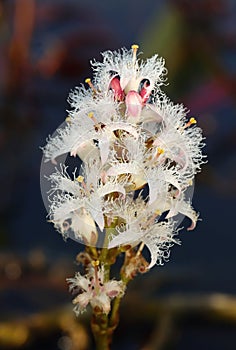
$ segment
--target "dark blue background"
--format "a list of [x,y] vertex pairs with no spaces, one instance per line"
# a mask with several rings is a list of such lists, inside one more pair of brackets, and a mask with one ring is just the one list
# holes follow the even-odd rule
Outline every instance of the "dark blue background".
[[[49,269],[58,261],[67,261],[68,274],[64,271],[65,277],[74,270],[73,262],[80,247],[76,242],[70,241],[65,242],[46,220],[46,212],[41,197],[39,179],[42,153],[39,147],[44,145],[47,135],[52,133],[64,120],[69,106],[66,101],[69,91],[92,75],[88,61],[94,57],[99,58],[101,52],[107,49],[117,49],[137,42],[146,57],[156,53],[164,56],[169,73],[168,77],[169,85],[164,89],[173,101],[182,102],[191,110],[190,115],[195,116],[206,137],[206,145],[204,152],[208,154],[208,162],[196,179],[193,205],[201,214],[202,219],[193,232],[181,231],[180,236],[183,245],[172,249],[170,262],[161,267],[153,268],[150,274],[154,283],[161,276],[179,276],[180,281],[164,292],[200,292],[236,293],[235,267],[236,263],[235,201],[236,187],[236,118],[235,107],[236,85],[235,77],[236,69],[236,5],[233,0],[165,1],[94,1],[51,1],[0,1],[0,37],[1,41],[0,62],[1,75],[0,118],[1,122],[0,135],[1,164],[0,235],[1,261],[17,256],[21,262],[27,260],[31,252],[37,250],[44,254]],[[23,39],[17,33],[15,11],[19,2],[22,7],[34,3],[33,26],[25,49],[21,47]],[[34,311],[34,304],[27,303],[22,299],[17,304],[17,312]],[[13,304],[6,305],[7,295],[3,290],[4,313],[12,313]],[[186,337],[185,349],[200,349]],[[1,277],[6,280],[4,261],[1,265]],[[66,298],[59,295],[57,302],[67,302]],[[48,296],[42,308],[52,301]],[[26,19],[20,15],[18,20],[25,24]],[[140,277],[140,289],[146,288]],[[206,349],[216,349],[212,342]],[[184,277],[189,282],[183,284],[180,279]],[[11,293],[17,290],[17,282]]]

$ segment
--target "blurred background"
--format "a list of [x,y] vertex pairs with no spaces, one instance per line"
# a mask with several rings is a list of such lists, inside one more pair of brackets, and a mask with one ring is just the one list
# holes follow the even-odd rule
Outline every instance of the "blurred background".
[[170,261],[163,266],[154,268],[147,274],[136,278],[130,285],[121,310],[121,323],[115,335],[113,349],[146,350],[162,349],[217,350],[232,350],[236,348],[236,232],[234,220],[236,208],[236,2],[232,0],[146,0],[121,0],[114,2],[107,0],[0,0],[0,185],[0,349],[34,349],[89,350],[94,348],[89,331],[88,314],[75,321],[65,279],[76,271],[75,256],[81,248],[78,243],[69,240],[65,243],[61,237],[46,220],[46,213],[41,196],[39,178],[42,154],[40,147],[45,145],[46,139],[65,119],[69,106],[66,101],[70,90],[92,75],[88,61],[93,58],[100,59],[100,52],[138,44],[145,58],[156,53],[165,58],[168,71],[168,83],[164,90],[174,102],[184,103],[202,128],[206,139],[205,152],[208,156],[208,162],[196,179],[193,205],[201,214],[202,219],[195,230],[191,232],[184,230],[180,232],[181,246],[173,248]]

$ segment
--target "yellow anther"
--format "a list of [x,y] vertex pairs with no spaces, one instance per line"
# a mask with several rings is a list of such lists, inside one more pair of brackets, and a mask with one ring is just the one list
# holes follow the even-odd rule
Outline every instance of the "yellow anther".
[[85,81],[85,83],[90,84],[91,83],[91,79],[90,78],[86,78]]
[[93,121],[95,125],[98,124],[98,121],[94,115],[94,113],[93,112],[89,112],[88,115],[89,118],[93,120],[91,121]]
[[165,151],[163,148],[159,147],[157,149],[159,155],[163,154]]
[[71,122],[71,117],[69,116],[67,116],[65,120],[67,122]]
[[130,47],[134,50],[137,51],[139,49],[139,45],[135,44],[134,44]]
[[137,44],[133,44],[131,47],[133,51],[133,66],[137,65],[136,64],[137,51],[139,47]]
[[156,215],[160,215],[161,213],[161,211],[160,210],[156,210],[155,213]]
[[93,117],[94,119],[94,113],[93,112],[89,112],[88,115],[88,117],[92,119]]
[[195,118],[193,117],[191,117],[189,121],[191,125],[192,124],[196,124],[197,122]]
[[197,122],[195,118],[193,117],[191,117],[189,121],[184,125],[182,129],[185,129],[189,127],[193,124],[196,124]]
[[81,176],[79,176],[75,179],[80,183],[82,183],[84,181],[84,177],[80,175]]
[[85,83],[87,83],[91,89],[92,89],[94,93],[97,93],[97,91],[92,83],[90,78],[86,78],[85,81]]
[[99,266],[100,263],[99,260],[93,260],[91,263],[93,267],[95,267]]

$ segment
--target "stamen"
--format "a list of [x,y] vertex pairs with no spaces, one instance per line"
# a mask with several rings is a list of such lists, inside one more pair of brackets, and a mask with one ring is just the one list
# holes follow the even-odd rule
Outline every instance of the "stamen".
[[159,147],[157,149],[157,154],[160,155],[164,153],[165,151],[163,148]]
[[92,89],[95,94],[97,94],[97,90],[96,89],[92,83],[90,78],[86,78],[85,81],[85,83],[87,83],[91,89]]
[[145,244],[144,243],[143,241],[140,245],[138,250],[136,254],[136,257],[139,257],[140,256]]
[[88,117],[92,119],[94,123],[94,128],[96,132],[100,132],[104,129],[106,125],[98,121],[94,115],[94,113],[93,112],[89,112],[88,115]]
[[157,160],[159,156],[165,152],[165,150],[163,148],[159,147],[158,146],[155,154],[153,158],[153,161]]
[[68,124],[69,123],[71,122],[71,117],[69,116],[67,116],[65,120]]
[[79,175],[76,179],[80,184],[81,182],[81,184],[85,191],[86,189],[87,191],[87,187],[86,184],[84,180],[84,177],[80,175],[80,177]]
[[192,124],[196,124],[197,122],[195,118],[193,117],[191,117],[189,121],[183,126],[183,130],[184,129],[192,125]]
[[81,176],[79,176],[75,179],[80,183],[84,182],[84,177],[80,175]]
[[155,212],[155,213],[157,216],[161,215],[161,212],[158,208]]
[[196,124],[197,122],[195,118],[193,117],[190,118],[190,123],[192,124]]
[[94,268],[95,286],[96,291],[98,292],[99,290],[99,284],[98,271],[98,267],[100,263],[99,260],[93,260],[91,263]]
[[88,115],[89,118],[93,120],[94,124],[98,124],[99,123],[97,119],[95,117],[93,112],[89,112]]
[[99,266],[100,263],[99,260],[93,260],[91,263],[94,268],[98,266]]
[[134,66],[137,58],[137,52],[139,48],[140,47],[136,44],[133,44],[131,47],[133,51],[133,64]]

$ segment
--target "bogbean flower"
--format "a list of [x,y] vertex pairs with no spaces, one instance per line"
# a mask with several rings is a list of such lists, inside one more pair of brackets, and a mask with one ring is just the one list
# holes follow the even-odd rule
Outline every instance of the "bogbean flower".
[[[203,146],[201,129],[197,127],[195,117],[188,118],[186,108],[182,105],[172,103],[160,88],[165,82],[166,69],[163,60],[156,55],[145,61],[139,59],[138,46],[133,45],[131,50],[110,51],[104,52],[102,62],[93,61],[94,79],[85,79],[90,88],[78,87],[70,96],[71,110],[65,126],[57,130],[56,136],[50,138],[44,149],[45,158],[54,162],[60,154],[68,153],[72,156],[80,158],[83,164],[81,173],[73,178],[68,175],[63,167],[50,176],[52,188],[50,211],[50,219],[58,230],[65,236],[71,231],[75,237],[83,240],[85,244],[96,245],[103,230],[107,236],[108,248],[121,247],[126,245],[148,247],[151,257],[149,268],[162,263],[169,258],[169,248],[180,241],[176,239],[176,215],[181,214],[187,216],[191,221],[190,230],[196,226],[198,215],[191,206],[191,202],[187,195],[187,190],[191,185],[204,160],[201,150]],[[82,294],[88,302],[91,290],[84,278],[78,274],[76,280],[78,284],[85,283],[86,287],[81,287],[86,294]],[[107,310],[107,305],[102,309]]]
[[125,197],[125,188],[116,181],[106,181],[106,183],[99,182],[98,174],[98,169],[95,165],[91,166],[87,165],[87,177],[80,175],[72,180],[69,176],[65,167],[61,167],[61,172],[58,170],[49,177],[52,183],[51,194],[50,218],[54,223],[55,226],[66,238],[71,230],[75,239],[81,238],[87,244],[95,245],[98,237],[97,227],[103,231],[105,224],[103,209],[104,198],[113,192],[120,193]]
[[77,272],[74,278],[68,278],[67,281],[69,284],[70,290],[78,295],[73,299],[74,311],[76,315],[83,313],[88,305],[89,304],[98,312],[108,314],[110,310],[111,306],[110,304],[112,299],[116,297],[122,297],[125,290],[125,286],[123,282],[115,280],[104,281],[104,267],[99,268],[96,262],[91,267],[89,272],[84,276]]

